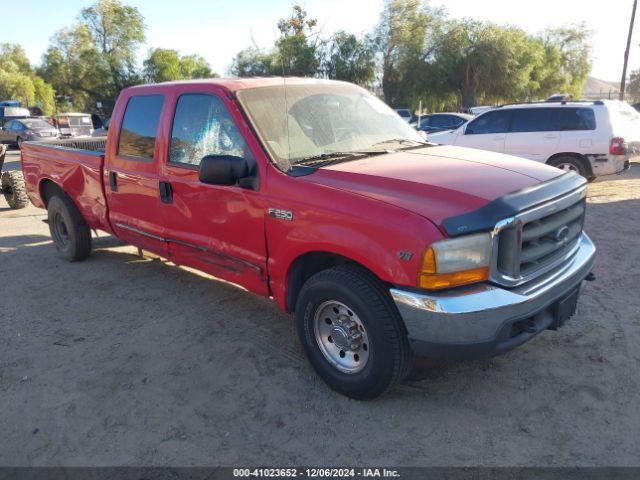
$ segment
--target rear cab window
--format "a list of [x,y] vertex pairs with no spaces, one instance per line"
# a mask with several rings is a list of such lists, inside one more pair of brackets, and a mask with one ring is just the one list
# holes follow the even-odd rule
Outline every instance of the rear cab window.
[[133,159],[148,160],[153,160],[157,132],[164,101],[164,95],[151,94],[153,95],[146,95],[132,96],[128,101],[124,115],[118,143],[118,156],[122,156]]

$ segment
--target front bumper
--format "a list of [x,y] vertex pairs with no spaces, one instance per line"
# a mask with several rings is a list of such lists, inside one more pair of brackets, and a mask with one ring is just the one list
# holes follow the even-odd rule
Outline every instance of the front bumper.
[[403,319],[414,351],[417,355],[434,358],[455,359],[488,358],[503,353],[524,343],[545,329],[556,328],[554,310],[557,304],[580,287],[582,282],[592,269],[595,257],[595,246],[584,232],[580,239],[580,246],[576,254],[568,261],[554,270],[526,284],[510,289],[488,284],[461,287],[447,291],[429,293],[392,288],[390,292]]

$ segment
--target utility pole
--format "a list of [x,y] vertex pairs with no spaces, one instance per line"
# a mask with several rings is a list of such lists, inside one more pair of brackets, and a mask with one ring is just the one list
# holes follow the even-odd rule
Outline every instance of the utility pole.
[[624,56],[624,60],[622,77],[620,87],[619,99],[624,101],[625,92],[626,76],[628,60],[629,53],[633,30],[636,10],[637,4],[637,0],[634,0],[629,30],[626,48]]

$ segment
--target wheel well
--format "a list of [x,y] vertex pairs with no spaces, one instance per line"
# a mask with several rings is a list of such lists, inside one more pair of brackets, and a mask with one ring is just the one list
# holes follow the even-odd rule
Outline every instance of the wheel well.
[[592,176],[593,174],[591,163],[584,155],[574,152],[564,152],[560,153],[556,153],[547,159],[546,164],[552,165],[553,161],[562,157],[572,157],[579,160],[583,165],[587,173],[587,176]]
[[61,194],[66,195],[64,191],[53,181],[48,179],[44,179],[40,184],[39,188],[40,196],[46,208],[50,199],[57,194]]
[[336,254],[328,252],[309,252],[296,258],[289,269],[287,276],[286,311],[290,312],[294,312],[296,302],[303,285],[313,275],[323,270],[336,266],[350,263],[357,264],[363,268],[367,268],[349,258]]

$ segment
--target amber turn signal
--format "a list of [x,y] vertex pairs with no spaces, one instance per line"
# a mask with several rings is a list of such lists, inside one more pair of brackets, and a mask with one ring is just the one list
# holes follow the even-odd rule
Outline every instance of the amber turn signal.
[[458,272],[439,274],[430,274],[420,273],[419,284],[421,288],[434,290],[448,288],[475,283],[487,280],[489,277],[489,271],[488,267],[484,267],[480,268]]

